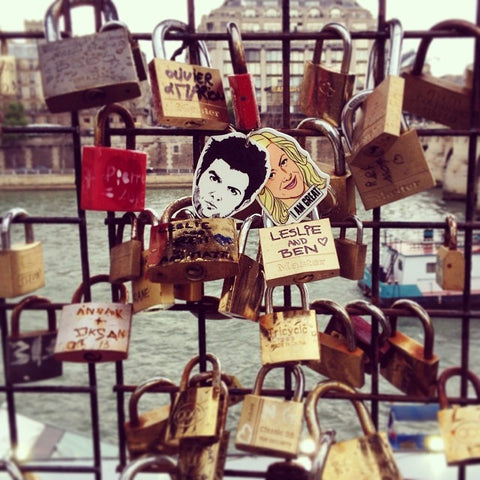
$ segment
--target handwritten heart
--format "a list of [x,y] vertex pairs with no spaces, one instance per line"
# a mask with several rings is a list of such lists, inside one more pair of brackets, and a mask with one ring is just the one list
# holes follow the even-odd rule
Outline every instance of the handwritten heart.
[[323,246],[325,246],[326,245],[328,241],[328,237],[320,237],[318,238],[317,239],[318,243],[319,243]]

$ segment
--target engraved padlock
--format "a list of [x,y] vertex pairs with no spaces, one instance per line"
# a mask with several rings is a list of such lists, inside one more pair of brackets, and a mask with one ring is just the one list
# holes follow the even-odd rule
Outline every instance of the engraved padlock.
[[262,365],[267,365],[292,362],[294,363],[320,359],[320,352],[317,333],[317,323],[315,311],[309,307],[308,291],[306,284],[298,284],[301,300],[301,309],[291,308],[280,311],[274,311],[273,298],[273,287],[267,287],[265,293],[265,313],[259,316],[259,324],[261,359]]
[[[64,0],[55,0],[47,10],[44,19],[44,26],[46,43],[38,43],[38,50],[44,99],[49,110],[54,113],[92,108],[134,98],[141,96],[140,81],[132,48],[132,37],[127,27],[108,29],[91,34],[62,39],[59,29],[60,18],[64,13]],[[109,21],[118,21],[117,9],[111,0],[102,2],[102,9],[107,25]],[[85,5],[96,6],[96,2],[92,0],[77,1],[70,2],[70,8]]]
[[306,62],[304,74],[300,90],[299,107],[302,113],[311,117],[322,118],[335,126],[339,126],[341,112],[346,102],[352,95],[355,83],[355,75],[350,73],[350,69],[352,50],[352,43],[349,31],[342,25],[338,23],[328,23],[321,29],[319,33],[332,32],[343,41],[343,56],[339,72],[336,67],[321,62],[321,58],[324,39],[320,38],[316,40],[312,61]]
[[[152,208],[148,208],[140,212],[137,219],[137,235],[142,244],[141,265],[141,273],[140,277],[133,279],[131,283],[132,300],[134,313],[143,312],[153,312],[167,309],[173,306],[175,302],[174,291],[174,285],[169,283],[162,283],[152,282],[148,276],[149,260],[151,253],[151,248],[155,250],[158,240],[155,228],[158,224],[158,214]],[[146,244],[144,238],[144,233],[146,225],[150,225],[150,232],[148,246]]]
[[[405,89],[403,109],[410,113],[455,129],[470,129],[472,118],[472,90],[464,85],[459,85],[450,80],[438,78],[423,71],[428,48],[433,38],[432,36],[426,36],[420,41],[412,68],[403,74],[405,81]],[[432,33],[445,30],[468,35],[476,38],[480,37],[480,28],[473,23],[459,19],[440,21],[429,29]]]
[[357,280],[363,278],[366,262],[367,244],[363,243],[363,224],[358,216],[354,215],[346,218],[343,220],[352,222],[356,228],[356,240],[348,239],[346,235],[347,226],[340,226],[340,236],[334,240],[340,265],[340,276],[348,279]]
[[7,39],[5,38],[0,39],[1,44],[0,67],[0,94],[2,99],[13,98],[17,93],[18,89],[17,76],[16,59],[13,55],[9,55]]
[[298,454],[300,435],[303,425],[303,398],[305,381],[303,369],[297,365],[289,367],[295,378],[295,386],[293,398],[289,400],[261,394],[265,376],[274,369],[283,367],[271,365],[261,367],[256,377],[252,393],[245,395],[240,416],[238,421],[235,439],[235,445],[239,450],[276,457],[295,458]]
[[146,175],[147,153],[135,149],[135,137],[132,131],[126,135],[126,149],[110,147],[110,140],[106,135],[110,114],[119,114],[128,129],[134,129],[134,120],[130,111],[120,104],[114,103],[103,107],[97,112],[96,119],[94,145],[86,145],[82,147],[81,196],[81,207],[86,210],[115,211],[139,211],[144,208],[146,191]]
[[423,326],[424,334],[424,340],[423,344],[399,331],[397,327],[397,319],[400,314],[388,314],[391,327],[391,333],[387,340],[390,345],[388,351],[382,360],[380,371],[381,375],[397,388],[406,394],[424,397],[434,396],[436,392],[439,363],[439,358],[434,352],[434,328],[428,312],[416,302],[408,299],[401,299],[394,302],[391,307],[392,309],[407,310],[411,316],[419,320]]
[[318,331],[318,340],[320,352],[320,359],[317,361],[312,361],[304,362],[305,365],[315,371],[331,379],[345,382],[355,387],[363,387],[365,380],[365,367],[366,357],[364,351],[356,345],[354,326],[346,309],[336,302],[328,299],[322,299],[314,301],[310,304],[310,308],[314,310],[317,314],[334,314],[336,321],[341,322],[341,330],[326,332]]
[[[112,283],[121,283],[138,278],[141,274],[142,241],[138,238],[137,225],[137,218],[133,212],[126,212],[122,217],[120,224],[118,225],[115,244],[110,248],[110,266],[109,281]],[[123,242],[123,234],[126,223],[130,223],[131,227],[131,234],[129,240]]]
[[254,260],[245,254],[247,241],[251,226],[255,219],[261,219],[261,214],[252,214],[243,221],[240,229],[239,240],[239,265],[238,274],[233,277],[228,277],[224,279],[218,308],[218,312],[233,318],[239,318],[257,321],[265,287],[265,280],[263,268],[258,258]]
[[322,171],[328,174],[330,178],[330,182],[329,186],[334,189],[337,202],[336,206],[329,212],[328,217],[333,221],[341,221],[348,216],[356,214],[356,198],[355,183],[351,174],[346,164],[345,153],[340,133],[340,131],[325,120],[314,118],[306,118],[299,123],[296,128],[303,128],[316,130],[322,133],[329,141],[332,147],[333,159],[333,164],[322,159],[317,162]]
[[455,215],[449,214],[446,219],[447,226],[445,231],[443,244],[439,246],[436,255],[436,283],[441,286],[444,290],[452,290],[463,291],[465,280],[465,259],[462,251],[458,250],[457,237],[457,224]]
[[44,286],[45,284],[45,277],[43,255],[43,247],[41,242],[34,239],[33,224],[25,221],[25,242],[11,243],[11,235],[12,223],[15,219],[20,218],[25,219],[28,215],[27,211],[21,208],[16,207],[7,211],[2,220],[1,229],[0,274],[0,297],[11,298],[32,292]]
[[260,116],[259,109],[257,104],[255,88],[251,74],[248,73],[240,29],[234,21],[227,24],[228,41],[233,70],[234,74],[228,76],[236,128],[239,130],[245,130],[249,131],[260,127]]
[[[224,130],[230,122],[220,71],[210,67],[210,58],[204,41],[195,42],[198,57],[205,62],[201,65],[183,63],[167,59],[165,45],[165,38],[168,31],[188,32],[188,25],[180,21],[168,19],[161,22],[155,27],[152,33],[152,38],[154,57],[149,64],[149,70],[155,115],[159,124],[192,129],[201,129]],[[182,48],[188,45],[184,41]]]
[[53,355],[57,333],[55,309],[48,309],[48,329],[20,331],[20,317],[27,307],[47,307],[52,303],[47,297],[31,295],[24,298],[13,308],[11,316],[11,332],[7,339],[6,370],[8,381],[12,383],[19,383],[42,380],[62,376],[62,364]]

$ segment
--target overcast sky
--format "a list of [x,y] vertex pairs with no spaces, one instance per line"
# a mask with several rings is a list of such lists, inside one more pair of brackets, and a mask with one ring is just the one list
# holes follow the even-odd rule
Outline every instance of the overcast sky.
[[[398,18],[402,23],[404,30],[424,30],[443,20],[457,18],[468,20],[474,23],[476,18],[476,0],[441,1],[437,0],[387,0],[387,19]],[[187,20],[187,0],[113,0],[121,20],[125,21],[131,30],[137,32],[151,32],[159,22],[167,18],[175,18],[183,21]],[[431,43],[428,53],[434,75],[440,75],[445,73],[462,74],[466,65],[473,62],[473,39],[453,40],[436,39]],[[0,16],[0,28],[6,31],[22,31],[24,19],[42,19],[52,0],[0,0],[4,4],[8,4],[8,8],[2,8]],[[196,24],[200,21],[201,15],[222,4],[224,0],[195,0]],[[359,4],[376,13],[378,0],[358,0]],[[418,41],[406,40],[403,46],[403,52],[416,47]],[[77,25],[82,24],[80,28],[87,30],[79,33],[88,33],[88,21],[77,20]],[[322,7],[322,1],[318,0],[319,6]],[[78,9],[86,12],[90,9]],[[74,32],[76,26],[74,18]],[[152,55],[150,50],[147,54]]]

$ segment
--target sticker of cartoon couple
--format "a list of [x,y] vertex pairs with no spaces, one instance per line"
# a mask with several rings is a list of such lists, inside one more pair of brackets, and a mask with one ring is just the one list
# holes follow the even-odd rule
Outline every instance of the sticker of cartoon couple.
[[298,222],[309,214],[326,196],[329,183],[329,175],[321,171],[311,158],[309,153],[303,149],[294,137],[270,128],[263,128],[247,134],[236,132],[210,137],[203,150],[196,168],[192,190],[193,205],[198,217],[229,217],[244,209],[256,200],[272,223],[278,225]]

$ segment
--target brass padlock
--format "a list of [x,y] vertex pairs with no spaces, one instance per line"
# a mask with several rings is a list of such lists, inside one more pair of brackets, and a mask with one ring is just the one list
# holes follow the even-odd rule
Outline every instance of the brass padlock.
[[252,214],[243,221],[240,229],[239,240],[239,261],[238,274],[233,277],[228,277],[224,279],[218,308],[218,312],[229,317],[247,319],[253,321],[257,321],[265,287],[265,280],[263,268],[258,259],[254,260],[245,254],[248,236],[252,224],[255,219],[261,219],[261,214]]
[[[349,480],[353,479],[362,480],[381,480],[386,479],[399,480],[403,478],[394,458],[393,452],[388,440],[386,433],[377,431],[370,415],[365,405],[358,397],[357,390],[343,382],[328,380],[319,383],[310,391],[305,401],[305,411],[316,411],[320,398],[331,392],[337,392],[351,396],[350,400],[354,407],[361,424],[363,432],[362,436],[331,444],[321,477],[327,479],[334,478],[340,480]],[[319,432],[317,438],[321,436],[320,426],[318,425]]]
[[436,283],[441,286],[444,290],[454,290],[463,291],[465,282],[465,259],[463,253],[457,249],[457,223],[454,215],[450,214],[446,217],[447,227],[445,232],[443,244],[439,246],[436,255]]
[[169,443],[166,440],[166,431],[170,413],[170,409],[175,397],[175,392],[170,392],[171,402],[143,413],[139,415],[138,404],[141,398],[146,392],[153,391],[158,387],[166,386],[175,387],[175,383],[168,378],[158,377],[147,380],[138,385],[132,393],[129,400],[129,420],[125,422],[124,427],[126,441],[130,459],[133,459],[146,454],[156,454],[160,453],[173,454],[178,453],[179,447],[179,441],[173,441]]
[[301,309],[287,309],[280,311],[274,311],[273,300],[273,287],[267,287],[265,293],[265,313],[259,316],[260,347],[262,365],[281,364],[291,362],[315,361],[320,359],[320,352],[317,333],[317,323],[315,311],[309,308],[308,290],[306,284],[298,284],[301,298]]
[[221,411],[221,371],[219,359],[211,353],[207,353],[204,358],[212,364],[213,368],[210,374],[212,378],[211,384],[207,386],[190,386],[190,376],[193,369],[200,361],[199,355],[192,358],[186,365],[181,378],[180,389],[176,396],[175,401],[171,409],[167,431],[167,442],[176,439],[193,439],[200,443],[209,443],[219,440],[222,432],[220,427]]
[[[181,21],[168,19],[161,22],[153,29],[152,37],[154,57],[149,64],[149,69],[155,114],[158,122],[164,125],[195,129],[224,130],[230,122],[220,71],[211,67],[208,51],[203,41],[195,41],[199,58],[205,62],[201,65],[193,65],[166,59],[165,38],[168,31],[188,32],[188,25]],[[182,47],[186,47],[188,42],[184,42]]]
[[[143,312],[153,312],[170,308],[175,302],[173,284],[152,282],[149,278],[147,274],[149,266],[148,259],[150,255],[150,244],[156,244],[156,233],[155,228],[158,224],[158,214],[152,209],[148,208],[139,213],[137,220],[137,235],[142,244],[141,267],[141,273],[140,277],[133,279],[131,283],[133,310],[134,313]],[[146,225],[150,225],[150,238],[148,248],[144,243],[144,230]]]
[[473,372],[469,370],[465,370],[460,367],[451,367],[444,370],[438,378],[438,396],[440,409],[437,414],[438,422],[442,437],[444,446],[444,452],[447,465],[452,466],[468,465],[480,463],[480,426],[479,422],[480,414],[480,406],[477,404],[473,405],[450,405],[446,392],[446,385],[448,380],[455,376],[463,377],[469,380],[474,389],[475,396],[480,402],[480,378]]
[[16,58],[8,53],[8,44],[6,38],[0,40],[1,44],[0,67],[0,95],[2,99],[12,98],[16,95],[18,90],[17,77]]
[[46,307],[52,303],[48,298],[34,295],[30,295],[22,299],[14,308],[11,315],[11,332],[7,339],[6,366],[7,380],[12,383],[19,383],[42,380],[62,376],[62,364],[53,355],[57,334],[55,309],[48,309],[48,329],[40,330],[20,331],[20,316],[26,307]]
[[326,173],[330,176],[330,182],[329,187],[334,189],[337,202],[336,206],[329,212],[328,216],[331,221],[342,221],[345,217],[356,214],[356,199],[355,184],[351,172],[347,169],[345,157],[345,152],[339,130],[323,119],[307,118],[301,121],[296,128],[305,128],[320,131],[331,143],[333,155],[333,165],[322,160],[317,162],[322,171]]
[[45,286],[45,277],[43,255],[43,247],[41,242],[34,239],[33,224],[25,221],[25,243],[11,243],[11,225],[14,220],[18,218],[25,219],[28,215],[27,211],[21,208],[16,207],[7,211],[2,220],[1,229],[0,274],[0,297],[11,298],[32,292]]
[[171,220],[172,213],[192,202],[191,197],[183,197],[172,202],[166,207],[158,225],[154,227],[156,237],[161,245],[155,253],[149,259],[148,275],[151,281],[176,284],[207,281],[225,278],[238,273],[238,239],[236,221],[232,218],[190,218],[182,220]]
[[412,338],[397,330],[397,315],[393,314],[389,316],[391,328],[391,333],[387,340],[390,347],[383,360],[380,370],[381,375],[393,385],[406,394],[427,397],[434,396],[436,392],[439,358],[433,351],[434,345],[434,328],[427,311],[416,302],[408,299],[401,299],[394,302],[390,308],[395,309],[405,309],[409,311],[410,315],[420,320],[424,330],[424,341],[423,345]]
[[261,392],[266,374],[276,368],[284,368],[271,365],[261,367],[256,378],[252,393],[245,395],[235,437],[235,446],[240,450],[276,457],[295,458],[298,454],[300,434],[303,426],[303,397],[305,380],[303,370],[297,365],[289,367],[295,378],[295,387],[293,399],[289,400],[265,395]]
[[[120,28],[110,28],[91,34],[62,39],[59,29],[59,21],[64,12],[64,0],[55,0],[48,9],[44,19],[46,43],[38,43],[38,51],[44,97],[49,110],[54,113],[79,110],[96,107],[134,98],[141,96],[140,82],[132,49],[132,37],[126,25],[122,24]],[[102,3],[102,10],[107,22],[114,21],[118,22],[118,14],[112,1],[108,0]],[[96,6],[96,2],[92,0],[71,3],[70,8],[82,5]]]
[[141,456],[127,463],[120,475],[119,480],[133,480],[138,473],[147,472],[166,473],[170,476],[171,480],[178,480],[178,468],[173,458],[167,455],[151,454],[149,455]]
[[328,23],[321,28],[320,33],[331,32],[335,33],[343,42],[343,55],[340,72],[334,67],[321,62],[321,57],[324,39],[319,37],[316,42],[312,62],[306,62],[304,74],[300,90],[299,107],[301,112],[308,116],[322,118],[335,126],[339,126],[341,113],[346,102],[352,95],[355,83],[355,75],[349,73],[351,61],[352,45],[350,33],[343,25],[336,23]]
[[355,387],[362,387],[365,382],[365,367],[366,357],[364,351],[356,345],[354,326],[346,309],[336,302],[328,299],[315,300],[310,304],[310,308],[314,310],[317,314],[333,314],[336,320],[342,324],[342,329],[338,331],[333,331],[329,333],[318,331],[318,340],[320,352],[320,359],[317,361],[310,361],[304,362],[305,365],[315,371],[331,379],[345,382]]
[[[141,274],[141,265],[142,243],[138,237],[137,226],[137,216],[132,212],[126,212],[122,217],[121,223],[118,225],[115,245],[110,248],[110,266],[109,281],[112,283],[121,283],[138,278]],[[131,223],[131,239],[123,242],[123,233],[126,222]]]
[[[403,74],[405,81],[405,89],[403,109],[410,113],[455,129],[467,129],[471,127],[472,111],[472,90],[466,86],[459,85],[450,80],[437,78],[427,73],[422,72],[428,49],[433,37],[427,36],[420,41],[412,68]],[[480,35],[480,28],[473,23],[458,19],[440,21],[429,30],[432,32],[449,30],[455,33],[460,33],[468,35],[474,35],[477,39]]]
[[340,276],[349,279],[358,280],[363,278],[366,262],[367,244],[363,243],[363,225],[359,217],[355,215],[344,218],[344,221],[351,221],[355,225],[357,232],[355,241],[346,237],[346,227],[344,226],[340,227],[340,237],[335,239],[335,245],[340,265]]

